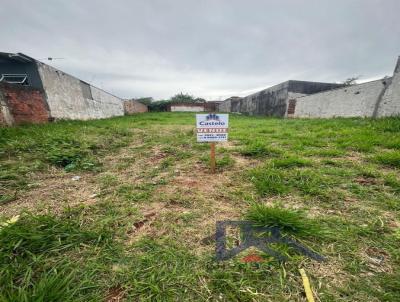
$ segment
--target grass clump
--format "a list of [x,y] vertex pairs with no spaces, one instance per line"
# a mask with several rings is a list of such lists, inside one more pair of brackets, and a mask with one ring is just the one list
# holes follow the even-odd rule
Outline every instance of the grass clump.
[[273,167],[280,168],[287,168],[300,167],[311,166],[312,162],[309,160],[304,159],[296,157],[286,157],[288,158],[276,159],[272,160],[271,164]]
[[[229,154],[224,154],[221,156],[217,156],[216,159],[216,168],[220,170],[226,169],[231,167],[234,165],[235,161]],[[210,155],[206,154],[207,155],[203,155],[200,159],[202,162],[208,165],[212,164],[211,163],[210,160]]]
[[145,239],[137,243],[135,247],[135,257],[132,261],[132,264],[125,273],[128,282],[132,284],[131,289],[128,293],[129,298],[133,301],[174,301],[178,296],[181,301],[198,301],[201,297],[196,287],[198,281],[198,277],[195,269],[196,257],[184,249],[180,248],[173,243],[169,242],[158,243],[153,240]]
[[76,247],[83,243],[97,243],[106,238],[104,234],[91,231],[82,230],[77,221],[67,218],[58,218],[48,215],[35,216],[31,214],[25,214],[15,223],[0,229],[0,263],[17,261],[45,253],[55,253]]
[[321,227],[313,220],[307,217],[304,212],[296,210],[291,210],[276,206],[269,207],[263,204],[255,203],[254,202],[248,210],[245,216],[248,220],[252,221],[256,226],[267,227],[278,227],[283,233],[288,234],[305,237],[310,236],[314,237],[320,235],[321,231]]
[[254,141],[256,142],[251,142],[247,144],[240,150],[240,154],[245,156],[256,157],[277,156],[281,154],[283,152],[279,149],[268,146],[264,143],[259,141]]
[[63,266],[59,266],[43,272],[35,273],[28,268],[26,272],[16,284],[13,280],[13,275],[9,272],[2,272],[0,275],[0,279],[2,283],[0,295],[0,301],[5,302],[21,302],[38,301],[42,302],[49,301],[79,301],[76,295],[80,288],[75,286],[73,283],[73,273],[68,271]]
[[251,174],[251,179],[256,189],[258,194],[262,196],[271,195],[279,195],[284,194],[289,192],[288,182],[285,178],[285,174],[281,170],[273,168],[269,168],[261,167],[262,168],[257,168],[251,171],[250,176]]
[[390,151],[392,152],[387,152],[378,154],[374,156],[374,161],[375,161],[381,164],[398,168],[400,168],[400,152],[396,151]]
[[[1,265],[0,278],[0,301],[77,301],[75,295],[85,284],[84,277],[77,277],[74,263],[66,258],[66,253],[77,252],[84,247],[95,246],[105,242],[109,237],[104,231],[97,232],[82,229],[77,221],[67,216],[58,218],[48,215],[35,216],[31,214],[24,214],[17,222],[4,226],[0,230],[0,261]],[[64,255],[61,259],[60,254]]]
[[[278,168],[267,163],[266,165],[256,168],[250,171],[250,178],[254,185],[258,194],[262,196],[275,195],[284,195],[290,192],[298,192],[303,195],[318,196],[325,199],[328,195],[328,192],[335,183],[336,181],[334,177],[323,176],[311,169],[286,169]],[[299,163],[288,161],[287,162],[283,161],[281,165],[291,167],[289,166],[295,167],[304,163]]]
[[233,158],[231,158],[229,154],[224,154],[221,158],[217,158],[216,160],[216,164],[217,168],[222,168],[220,169],[232,167],[233,166],[235,162]]

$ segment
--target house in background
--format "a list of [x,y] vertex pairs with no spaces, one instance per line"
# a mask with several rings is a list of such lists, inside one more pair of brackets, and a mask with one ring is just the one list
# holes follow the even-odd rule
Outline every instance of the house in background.
[[[124,115],[124,101],[120,98],[77,78],[21,53],[0,53],[0,124],[12,125],[22,123],[38,123],[62,119],[76,119],[81,120],[105,118]],[[131,107],[131,112],[135,107]]]

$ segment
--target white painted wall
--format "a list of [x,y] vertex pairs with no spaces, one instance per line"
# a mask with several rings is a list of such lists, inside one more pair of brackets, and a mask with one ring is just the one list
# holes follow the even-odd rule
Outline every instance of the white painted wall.
[[90,119],[105,118],[115,116],[120,116],[124,115],[123,104],[122,100],[96,87],[90,86],[93,99],[84,98],[81,82],[79,79],[64,73],[48,65],[38,62],[38,70],[42,81],[50,111],[51,118],[60,119],[78,119],[83,120]]
[[310,117],[321,118],[344,117],[368,117],[372,116],[380,94],[385,87],[382,80],[379,80],[370,82],[327,91],[297,98],[296,106],[295,110],[294,117]]
[[204,112],[204,107],[198,106],[171,106],[171,112]]

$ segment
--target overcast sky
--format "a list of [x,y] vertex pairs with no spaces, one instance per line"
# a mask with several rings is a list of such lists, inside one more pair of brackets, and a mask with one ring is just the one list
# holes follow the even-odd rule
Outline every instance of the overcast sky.
[[182,92],[212,100],[222,99],[234,95],[244,95],[290,79],[335,82],[354,76],[362,75],[361,80],[369,80],[392,74],[397,57],[400,53],[400,0],[394,0],[328,0],[278,0],[274,1],[230,0],[177,0],[173,1],[161,0],[124,1],[54,0],[2,0],[0,8],[0,52],[21,52],[43,61],[47,57],[64,58],[47,63],[124,98],[151,96],[157,99],[168,98],[177,93]]

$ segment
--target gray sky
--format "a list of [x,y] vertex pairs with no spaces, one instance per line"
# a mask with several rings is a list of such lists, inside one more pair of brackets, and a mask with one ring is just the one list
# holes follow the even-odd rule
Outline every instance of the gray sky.
[[180,92],[189,93],[208,100],[223,99],[232,95],[245,95],[289,79],[337,82],[352,76],[362,75],[361,80],[365,81],[392,74],[397,57],[400,53],[400,0],[314,0],[239,1],[233,0],[177,0],[173,1],[161,0],[124,1],[116,0],[101,1],[49,0],[3,0],[0,9],[0,21],[1,52],[21,52],[39,59],[51,56],[65,59],[50,61],[51,65],[122,97],[152,96],[157,99],[169,97]]

